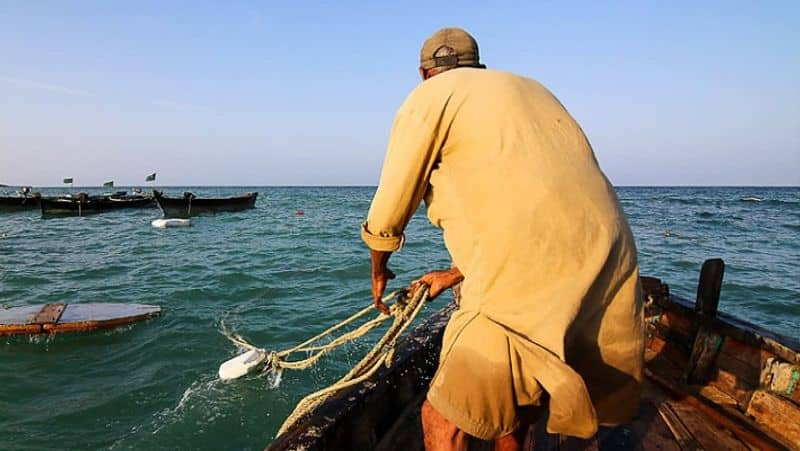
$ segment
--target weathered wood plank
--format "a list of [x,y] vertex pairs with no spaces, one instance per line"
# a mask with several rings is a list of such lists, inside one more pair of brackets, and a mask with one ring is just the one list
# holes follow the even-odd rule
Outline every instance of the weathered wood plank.
[[[724,370],[736,376],[737,378],[750,387],[755,388],[759,385],[762,364],[761,359],[761,354],[758,350],[748,346],[748,352],[744,355],[751,355],[753,360],[743,360],[723,351],[717,356],[716,363],[717,368]],[[725,342],[730,341],[728,337]]]
[[769,391],[792,401],[798,405],[798,409],[800,409],[800,365],[795,365],[772,358],[769,358],[765,361],[763,370],[760,378],[762,383]]
[[37,313],[41,311],[42,305],[38,304],[39,305],[33,305],[14,307],[0,307],[0,325],[18,325],[29,324],[36,315]]
[[756,422],[763,425],[767,428],[777,437],[781,438],[794,449],[800,449],[800,409],[790,401],[774,395],[764,390],[757,390],[753,395],[747,410],[747,414],[754,418]]
[[38,334],[43,332],[42,325],[36,324],[0,324],[0,336],[19,335],[23,335]]
[[686,391],[683,387],[655,372],[649,368],[645,368],[644,373],[651,380],[670,393],[672,397],[695,408],[705,415],[708,421],[729,430],[740,440],[763,450],[774,450],[782,448],[775,443],[775,439],[766,435],[760,430],[754,427],[752,421],[743,421],[743,418],[729,415],[725,410]]
[[757,385],[753,385],[744,380],[737,375],[723,369],[717,369],[712,379],[708,381],[708,385],[715,387],[735,399],[740,407],[744,410],[748,404]]
[[698,393],[704,398],[712,402],[713,404],[718,405],[724,408],[731,409],[741,414],[744,410],[746,406],[742,406],[738,400],[714,386],[708,385],[699,388]]
[[65,308],[65,304],[61,303],[45,304],[38,313],[30,320],[30,324],[41,324],[56,323],[60,318]]
[[711,450],[721,449],[730,450],[749,451],[749,447],[733,435],[731,431],[709,420],[708,417],[691,405],[677,401],[671,401],[667,403],[673,410],[680,419],[681,423],[687,428],[691,435],[699,446],[704,449]]
[[156,305],[112,303],[77,303],[75,304],[68,304],[64,310],[59,323],[96,321],[99,322],[119,319],[122,318],[138,318],[144,315],[154,315],[160,313],[160,308]]
[[760,356],[761,352],[760,348],[744,342],[735,338],[728,336],[723,343],[720,353],[732,359],[738,360],[747,364],[753,364],[758,367],[761,367]]
[[691,432],[681,420],[680,417],[670,404],[671,403],[665,402],[660,405],[658,410],[663,420],[672,433],[680,449],[685,450],[695,450],[700,449],[700,445]]

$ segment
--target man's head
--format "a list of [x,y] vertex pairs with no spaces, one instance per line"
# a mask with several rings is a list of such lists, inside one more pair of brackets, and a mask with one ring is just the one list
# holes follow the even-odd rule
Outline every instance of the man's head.
[[458,28],[444,28],[437,31],[424,42],[420,54],[420,74],[424,80],[448,70],[460,67],[466,67],[485,68],[485,65],[480,64],[478,46],[476,40],[465,30]]

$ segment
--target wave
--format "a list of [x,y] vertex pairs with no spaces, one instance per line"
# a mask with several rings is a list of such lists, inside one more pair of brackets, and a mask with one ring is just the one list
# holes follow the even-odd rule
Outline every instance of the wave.
[[754,196],[747,196],[739,198],[739,202],[752,203],[762,205],[796,205],[800,203],[800,200],[779,199],[775,199],[761,198]]
[[[721,206],[731,201],[717,198],[697,197],[690,196],[688,197],[680,197],[670,196],[666,197],[658,196],[648,198],[649,202],[663,202],[668,204],[691,205],[707,205],[711,203]],[[800,204],[800,199],[771,199],[766,197],[752,196],[742,196],[737,199],[732,201],[737,202],[765,205],[795,205]]]

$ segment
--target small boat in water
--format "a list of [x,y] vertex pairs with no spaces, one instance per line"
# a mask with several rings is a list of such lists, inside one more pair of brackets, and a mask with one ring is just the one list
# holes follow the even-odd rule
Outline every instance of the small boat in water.
[[125,192],[118,192],[110,195],[92,196],[82,193],[72,197],[44,198],[40,200],[41,211],[44,216],[81,216],[115,210],[131,208],[145,208],[154,206],[153,198],[149,196],[137,195],[129,195]]
[[39,209],[41,196],[39,192],[31,192],[30,187],[23,187],[16,195],[10,196],[0,196],[0,211],[13,211],[35,209]]
[[[696,303],[670,294],[668,287],[656,278],[642,277],[642,285],[646,296],[645,371],[639,413],[630,423],[615,427],[601,427],[595,436],[586,440],[549,434],[543,420],[528,428],[523,450],[670,449],[800,449],[800,341],[781,336],[723,313],[716,314],[722,277],[722,260],[709,260],[703,265]],[[437,366],[443,331],[456,305],[449,305],[434,315],[399,344],[391,367],[382,369],[371,378],[337,393],[297,422],[267,446],[267,450],[319,450],[336,449],[423,450],[420,408]],[[473,439],[469,449],[492,449],[492,443]]]
[[239,211],[254,208],[258,193],[254,192],[245,193],[239,196],[223,198],[200,198],[189,192],[185,192],[181,198],[173,198],[164,196],[162,192],[158,191],[153,191],[155,199],[162,211],[164,218],[187,218],[200,214]]
[[161,307],[153,305],[114,303],[85,303],[69,304],[57,303],[55,304],[44,304],[15,307],[0,307],[0,336],[13,335],[48,334],[72,332],[83,332],[110,329],[145,320],[161,314]]
[[0,210],[5,211],[27,210],[40,208],[40,201],[41,197],[36,195],[32,196],[0,196]]

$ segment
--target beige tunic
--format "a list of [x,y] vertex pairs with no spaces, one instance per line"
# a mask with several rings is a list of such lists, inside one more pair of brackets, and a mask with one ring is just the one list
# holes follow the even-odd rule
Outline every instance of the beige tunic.
[[556,98],[536,81],[500,71],[462,68],[443,73],[420,84],[401,106],[393,126],[379,185],[361,235],[372,250],[397,251],[402,245],[404,228],[424,197],[430,222],[443,230],[444,240],[454,263],[464,275],[461,305],[446,328],[439,369],[431,384],[428,399],[438,411],[468,433],[488,440],[510,433],[519,423],[517,407],[539,404],[542,388],[549,396],[549,431],[584,437],[592,435],[600,424],[618,424],[632,418],[638,405],[643,359],[643,319],[634,239],[612,187],[601,171],[583,131]]

